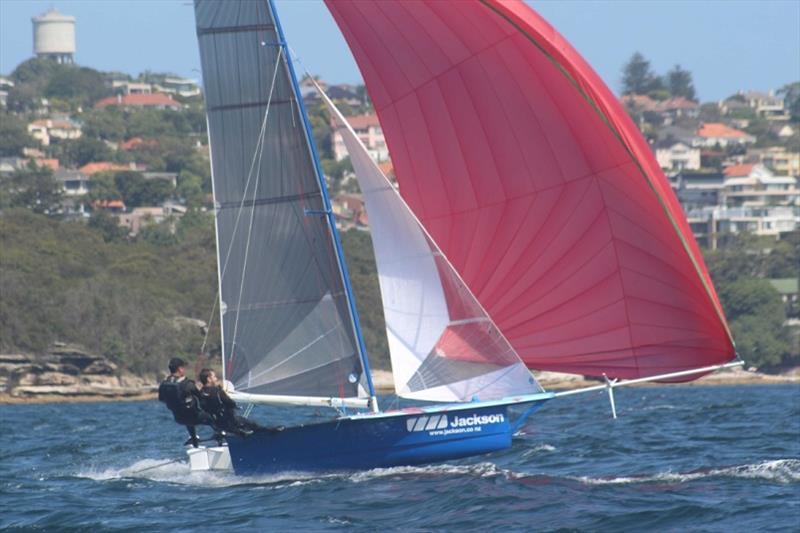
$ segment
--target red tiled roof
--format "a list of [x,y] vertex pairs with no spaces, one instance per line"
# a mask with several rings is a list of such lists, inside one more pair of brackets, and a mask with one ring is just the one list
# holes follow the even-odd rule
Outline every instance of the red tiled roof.
[[92,162],[80,167],[79,171],[87,175],[91,175],[96,173],[109,171],[114,172],[133,170],[129,165],[121,165],[110,162]]
[[140,137],[135,137],[130,139],[119,144],[119,149],[126,151],[129,151],[143,145],[146,146],[155,146],[159,143],[154,139],[143,139]]
[[60,165],[58,159],[47,159],[39,158],[33,160],[36,165],[40,167],[45,167],[49,168],[54,171],[58,170]]
[[93,202],[92,206],[96,208],[101,208],[112,209],[114,208],[125,209],[125,205],[123,201],[118,199],[103,200],[99,199]]
[[660,103],[659,106],[663,111],[678,109],[694,109],[698,108],[698,104],[695,102],[683,97],[674,97],[676,98],[671,98]]
[[31,122],[31,125],[40,126],[50,129],[59,129],[70,130],[79,129],[77,125],[67,120],[57,119],[38,119]]
[[730,127],[722,123],[704,123],[697,131],[697,135],[701,137],[712,138],[741,138],[746,137],[749,135],[742,131]]
[[176,109],[182,108],[182,104],[163,93],[155,93],[151,94],[133,94],[116,96],[104,98],[95,104],[95,108],[103,108],[114,105],[132,107],[172,107]]
[[753,169],[756,164],[738,164],[736,165],[732,165],[724,169],[724,173],[726,177],[744,177],[749,176]]
[[374,126],[378,127],[380,125],[377,114],[364,114],[345,117],[350,125],[354,130],[359,129],[365,129]]
[[656,111],[659,103],[652,99],[646,95],[631,94],[627,95],[624,95],[621,99],[623,103],[633,105],[647,111]]

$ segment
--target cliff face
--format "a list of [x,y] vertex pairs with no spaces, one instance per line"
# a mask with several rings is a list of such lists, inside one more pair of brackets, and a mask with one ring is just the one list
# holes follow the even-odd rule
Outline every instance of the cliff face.
[[53,347],[47,354],[40,355],[18,354],[0,354],[0,401],[23,401],[27,400],[40,401],[67,399],[137,398],[151,396],[157,387],[156,376],[141,376],[120,372],[115,364],[103,357],[90,354],[84,351],[79,347],[66,345]]

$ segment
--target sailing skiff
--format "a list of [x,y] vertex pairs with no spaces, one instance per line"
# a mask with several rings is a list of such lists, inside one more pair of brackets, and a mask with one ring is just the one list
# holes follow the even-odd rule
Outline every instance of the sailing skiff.
[[[271,0],[194,0],[211,150],[219,274],[223,372],[239,402],[331,407],[339,411],[335,420],[228,439],[230,463],[237,474],[374,468],[442,461],[504,449],[532,411],[563,393],[544,392],[528,368],[606,376],[605,389],[613,403],[613,388],[639,381],[686,379],[736,363],[732,338],[702,257],[667,181],[634,124],[602,81],[562,37],[523,2],[503,0],[373,2],[356,0],[325,0],[359,64],[392,154],[399,189],[383,175],[333,102],[319,90],[347,147],[365,201],[375,253],[397,396],[433,404],[382,412],[376,396],[341,243],[289,49]],[[210,467],[221,449],[191,452],[193,466]]]

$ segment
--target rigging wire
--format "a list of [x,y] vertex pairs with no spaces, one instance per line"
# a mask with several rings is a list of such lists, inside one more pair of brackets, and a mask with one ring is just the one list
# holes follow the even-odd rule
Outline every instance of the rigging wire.
[[[280,60],[283,54],[282,48],[278,48],[278,52],[263,122],[256,149],[253,160],[251,163],[251,175],[255,165],[256,155],[258,160],[258,168],[256,172],[256,180],[253,190],[253,204],[251,210],[247,236],[240,284],[235,317],[233,333],[231,341],[232,348],[231,359],[233,358],[233,350],[235,349],[241,305],[241,301],[244,285],[247,267],[247,261],[250,247],[254,217],[256,209],[255,202],[261,175],[260,168],[264,150],[264,141],[267,123],[276,81],[278,70]],[[245,189],[240,209],[242,208],[247,193],[247,189]]]
[[[237,233],[240,221],[256,162],[257,158],[260,164],[260,155],[263,154],[263,141],[265,137],[267,122],[278,71],[283,51],[279,48],[276,60],[269,94],[265,111],[256,145],[256,149],[253,154],[244,190],[235,221],[231,236],[231,243],[227,250],[225,259],[219,276],[223,278],[227,269],[233,248],[233,240]],[[206,347],[211,328],[211,324],[221,295],[221,285],[218,285],[217,292],[213,304],[200,352],[202,355]],[[235,327],[233,337],[231,341],[232,346],[235,345],[236,331]],[[254,200],[258,183],[255,184],[253,195]],[[250,231],[252,228],[252,215],[254,212],[254,206],[251,214]],[[237,306],[236,324],[238,324],[238,304]],[[248,247],[249,245],[249,236],[250,232],[248,232]],[[239,297],[241,299],[241,287]],[[260,178],[260,171],[258,175]]]

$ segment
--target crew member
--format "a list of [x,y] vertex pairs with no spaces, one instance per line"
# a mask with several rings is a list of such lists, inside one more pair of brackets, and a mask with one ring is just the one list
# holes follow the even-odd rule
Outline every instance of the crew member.
[[237,405],[220,386],[216,375],[213,370],[206,368],[201,370],[198,377],[202,385],[199,396],[201,408],[213,418],[215,429],[241,436],[246,436],[261,428],[258,424],[236,414]]
[[213,420],[209,414],[201,410],[199,402],[200,393],[195,382],[185,377],[185,361],[177,357],[170,360],[169,365],[170,375],[159,385],[159,401],[164,402],[172,413],[176,422],[186,426],[190,436],[186,444],[191,443],[193,447],[198,447],[199,443],[196,430],[196,426],[200,424],[207,425],[213,425]]

